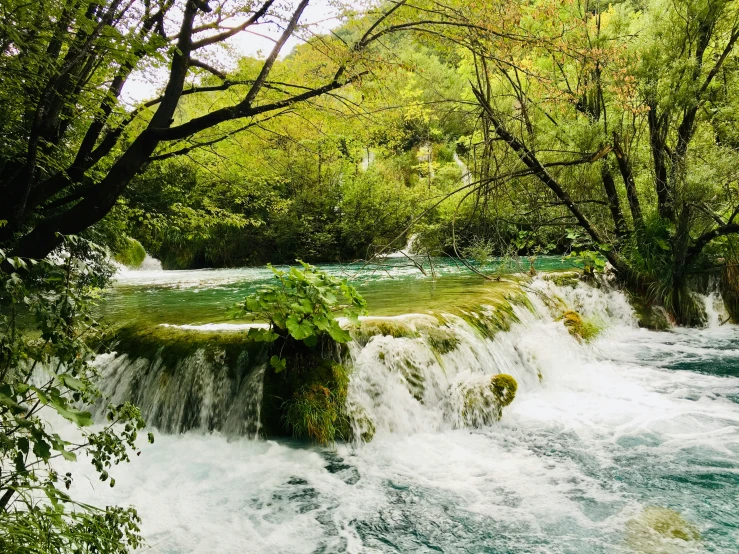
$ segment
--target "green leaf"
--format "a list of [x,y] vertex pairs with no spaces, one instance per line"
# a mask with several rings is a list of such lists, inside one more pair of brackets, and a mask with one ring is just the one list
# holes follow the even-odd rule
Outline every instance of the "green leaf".
[[351,336],[348,331],[343,329],[337,323],[331,326],[328,331],[331,338],[337,342],[341,343],[345,343],[351,341]]
[[84,391],[86,388],[83,382],[75,377],[69,374],[63,374],[59,376],[59,380],[68,388],[72,390],[79,391]]
[[291,336],[297,340],[301,340],[306,338],[314,333],[314,326],[307,320],[300,321],[294,314],[287,318],[286,325]]
[[665,240],[661,238],[656,238],[655,240],[657,244],[662,250],[666,251],[670,251],[671,249],[669,243]]
[[275,355],[270,358],[270,364],[274,369],[276,373],[280,373],[281,371],[285,370],[286,366],[286,360],[282,359]]
[[43,439],[39,439],[34,442],[33,451],[37,457],[45,460],[49,458],[51,454],[51,448],[49,444]]

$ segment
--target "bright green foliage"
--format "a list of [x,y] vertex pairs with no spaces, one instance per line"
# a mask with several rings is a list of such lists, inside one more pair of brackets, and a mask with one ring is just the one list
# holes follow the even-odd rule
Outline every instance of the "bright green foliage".
[[[263,287],[260,291],[248,297],[239,306],[239,316],[269,322],[270,326],[269,332],[256,329],[251,334],[261,336],[263,340],[271,342],[288,336],[310,347],[315,346],[321,338],[326,336],[338,343],[345,343],[352,339],[350,333],[343,329],[335,314],[339,314],[354,324],[358,324],[358,317],[366,312],[366,303],[353,286],[349,285],[345,279],[336,278],[304,262],[300,262],[304,269],[291,268],[288,272],[268,266],[274,273],[278,284]],[[278,372],[285,369],[285,361],[278,356],[272,356],[271,364]]]
[[127,237],[124,243],[124,247],[119,252],[115,253],[114,257],[116,261],[128,267],[135,268],[140,267],[146,256],[146,252],[140,242],[134,239]]
[[[0,251],[0,267],[9,267],[10,271],[0,270],[0,460],[0,552],[97,552],[124,553],[141,545],[136,510],[111,507],[101,509],[76,502],[67,493],[72,481],[72,473],[61,475],[54,469],[57,460],[75,461],[79,452],[88,455],[101,480],[116,484],[108,472],[113,465],[126,461],[144,424],[138,409],[127,403],[108,407],[108,424],[92,431],[92,415],[79,407],[103,401],[94,383],[96,372],[91,363],[94,353],[90,346],[100,338],[100,325],[90,314],[101,287],[105,285],[112,272],[105,259],[105,251],[81,239],[67,237],[59,261],[8,259]],[[71,423],[80,439],[65,439],[51,425],[49,417],[54,412]]]

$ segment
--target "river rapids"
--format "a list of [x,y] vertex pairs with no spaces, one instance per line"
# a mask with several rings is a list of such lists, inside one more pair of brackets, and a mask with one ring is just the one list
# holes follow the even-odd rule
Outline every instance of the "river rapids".
[[[341,443],[325,448],[289,440],[259,439],[260,373],[234,384],[196,355],[181,363],[188,368],[177,385],[157,391],[156,364],[136,364],[120,353],[99,359],[106,392],[117,398],[136,395],[146,418],[158,426],[155,445],[143,446],[141,456],[111,471],[118,483],[112,490],[81,463],[74,464],[76,497],[94,504],[135,505],[141,517],[150,553],[388,553],[392,552],[507,553],[675,553],[739,551],[739,328],[726,323],[721,300],[713,294],[703,298],[709,320],[705,328],[652,331],[640,328],[624,292],[582,284],[561,287],[540,276],[521,285],[524,301],[511,303],[511,325],[489,337],[469,321],[490,316],[483,307],[467,319],[443,310],[397,313],[389,319],[417,331],[407,336],[380,335],[350,345],[351,373],[347,404],[373,422],[374,438],[370,443]],[[498,373],[511,374],[519,384],[516,397],[498,422],[479,426],[465,425],[460,389]],[[597,323],[600,333],[591,342],[578,341],[557,318],[563,306]],[[440,351],[424,328],[441,325],[453,341]],[[178,396],[197,395],[193,416],[177,408]],[[214,327],[227,334],[229,322]]]

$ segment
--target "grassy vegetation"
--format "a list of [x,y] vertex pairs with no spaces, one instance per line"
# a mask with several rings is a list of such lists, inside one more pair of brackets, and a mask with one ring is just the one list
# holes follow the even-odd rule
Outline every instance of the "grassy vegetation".
[[126,238],[121,249],[114,254],[114,259],[119,263],[131,268],[137,268],[141,266],[146,256],[146,251],[140,242],[135,239],[128,237]]

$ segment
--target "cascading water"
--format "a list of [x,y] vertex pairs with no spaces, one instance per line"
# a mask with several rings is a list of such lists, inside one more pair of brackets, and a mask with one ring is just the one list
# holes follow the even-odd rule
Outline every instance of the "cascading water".
[[[450,311],[366,319],[361,327],[385,331],[360,333],[349,349],[352,371],[346,408],[354,417],[355,437],[372,430],[372,442],[319,448],[284,440],[251,440],[258,431],[264,364],[251,352],[249,360],[208,341],[176,362],[175,373],[161,372],[166,350],[144,359],[123,355],[99,359],[106,391],[118,399],[131,396],[155,426],[188,434],[163,434],[131,464],[117,468],[115,490],[77,478],[78,494],[89,501],[137,505],[152,552],[376,552],[611,553],[736,552],[739,547],[739,460],[739,338],[736,326],[725,324],[719,297],[706,296],[707,328],[658,332],[641,329],[625,294],[603,287],[559,285],[539,277],[496,308],[482,300]],[[519,382],[515,400],[497,417],[470,417],[469,391],[484,389],[492,377],[503,372]],[[601,331],[591,342],[579,341],[558,318],[570,309]]]

